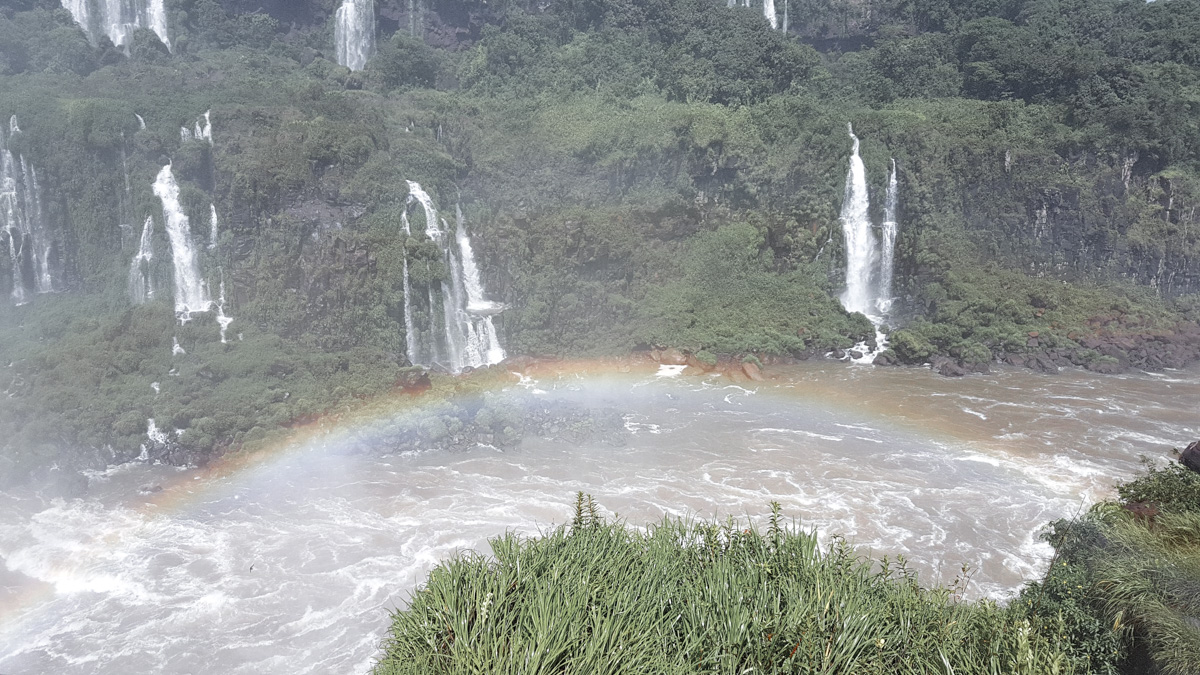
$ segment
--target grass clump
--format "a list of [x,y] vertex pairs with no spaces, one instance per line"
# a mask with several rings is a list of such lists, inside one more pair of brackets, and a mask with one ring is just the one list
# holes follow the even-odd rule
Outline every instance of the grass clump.
[[732,520],[722,523],[667,518],[642,530],[602,519],[592,499],[579,495],[572,524],[529,539],[511,533],[491,540],[492,557],[471,553],[451,559],[434,569],[406,609],[396,611],[375,675],[410,673],[727,673],[762,672],[813,673],[1074,673],[1057,630],[1037,630],[1026,616],[987,602],[960,602],[961,588],[923,588],[902,562],[859,558],[841,539],[823,551],[814,534],[782,521],[776,504],[766,533]]
[[1103,501],[1077,520],[1053,522],[1046,537],[1056,548],[1056,559],[1043,584],[1028,587],[1021,597],[1039,616],[1056,611],[1068,618],[1073,658],[1086,660],[1092,673],[1157,673],[1180,675],[1200,673],[1200,475],[1177,464],[1161,467],[1150,465],[1142,475],[1117,487],[1122,501]]

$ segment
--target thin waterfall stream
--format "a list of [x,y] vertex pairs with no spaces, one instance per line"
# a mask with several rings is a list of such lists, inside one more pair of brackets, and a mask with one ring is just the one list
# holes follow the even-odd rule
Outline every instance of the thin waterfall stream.
[[[406,353],[411,364],[427,367],[439,366],[454,373],[473,368],[497,364],[504,360],[505,352],[500,343],[493,316],[503,310],[503,305],[489,300],[485,296],[480,272],[461,208],[457,204],[453,238],[447,235],[448,225],[440,216],[432,198],[416,181],[408,180],[408,205],[419,204],[425,223],[425,236],[437,245],[448,277],[435,283],[428,280],[428,312],[419,320],[414,307],[414,295],[409,256],[406,252],[403,270]],[[401,222],[405,237],[412,238],[412,226],[407,209],[402,215]],[[441,325],[439,331],[435,317],[437,305],[441,305]],[[445,353],[444,360],[438,355]]]

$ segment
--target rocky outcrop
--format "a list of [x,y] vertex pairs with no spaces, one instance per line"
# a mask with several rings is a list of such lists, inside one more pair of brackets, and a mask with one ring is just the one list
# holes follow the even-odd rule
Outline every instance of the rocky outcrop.
[[1190,444],[1181,454],[1179,458],[1180,463],[1193,471],[1200,472],[1200,439]]

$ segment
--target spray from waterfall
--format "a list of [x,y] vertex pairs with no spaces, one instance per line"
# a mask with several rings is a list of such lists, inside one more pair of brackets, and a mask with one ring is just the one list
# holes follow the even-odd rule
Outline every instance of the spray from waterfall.
[[[418,326],[413,308],[414,292],[407,255],[404,264],[405,313],[407,354],[411,363],[428,367],[438,365],[454,372],[498,363],[505,358],[493,321],[493,315],[503,310],[503,306],[485,298],[479,270],[461,209],[456,206],[456,219],[453,238],[447,236],[448,225],[439,216],[432,199],[415,181],[409,181],[408,207],[419,203],[425,219],[425,235],[439,247],[448,277],[445,281],[427,283],[428,311],[425,326]],[[401,220],[405,234],[411,236],[411,225],[406,208]],[[440,326],[435,318],[440,304]]]
[[146,217],[139,243],[139,248],[132,261],[129,274],[129,291],[131,301],[135,304],[142,304],[153,299],[154,289],[150,264],[153,258],[153,251],[152,244],[154,220],[150,215]]
[[373,0],[344,0],[335,15],[335,47],[337,62],[353,71],[362,71],[375,50],[375,17]]
[[36,169],[20,154],[14,155],[10,149],[10,142],[22,132],[14,115],[10,118],[8,135],[0,131],[0,231],[7,237],[12,281],[11,297],[18,304],[26,302],[28,292],[44,293],[54,290],[54,281],[51,269],[51,262],[55,245],[49,234],[42,204],[42,193]]
[[893,283],[895,244],[898,231],[898,185],[896,163],[892,158],[890,165],[889,179],[886,195],[884,221],[882,225],[882,249],[880,263],[880,273],[879,296],[876,303],[878,311],[885,316],[889,313],[893,302]]
[[174,50],[169,37],[164,0],[62,0],[62,6],[69,11],[94,45],[100,34],[107,35],[114,45],[125,48],[127,54],[129,41],[136,30],[144,28],[153,31],[170,52]]
[[190,222],[179,201],[179,189],[169,163],[161,169],[153,186],[153,192],[162,201],[164,218],[171,246],[174,271],[175,297],[175,309],[177,318],[182,322],[188,321],[193,313],[210,311],[213,304],[209,297],[206,285],[199,271],[195,248],[191,235]]

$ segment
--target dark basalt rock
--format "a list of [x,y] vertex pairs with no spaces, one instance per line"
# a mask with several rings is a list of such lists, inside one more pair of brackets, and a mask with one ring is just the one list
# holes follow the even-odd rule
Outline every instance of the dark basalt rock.
[[1193,471],[1200,472],[1200,439],[1190,444],[1181,454],[1179,458],[1180,463]]
[[940,374],[949,377],[960,377],[966,375],[968,371],[959,363],[952,359],[945,357],[935,357],[932,362],[932,368]]

